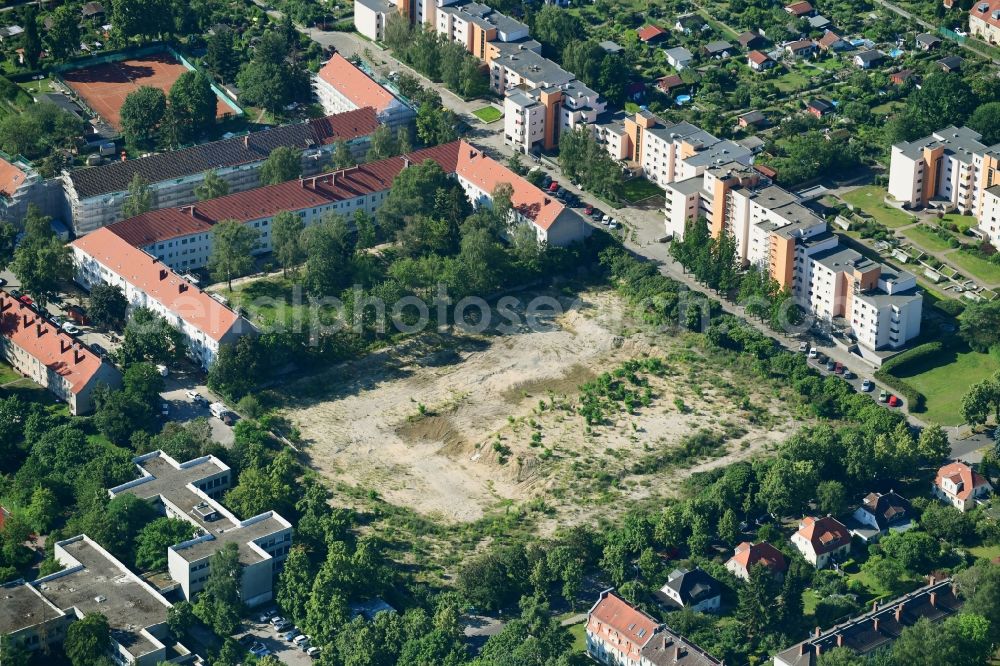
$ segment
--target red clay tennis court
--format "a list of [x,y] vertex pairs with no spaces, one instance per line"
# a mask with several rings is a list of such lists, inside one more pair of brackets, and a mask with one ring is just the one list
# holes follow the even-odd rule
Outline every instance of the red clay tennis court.
[[[169,53],[163,52],[146,56],[63,72],[62,77],[65,82],[87,106],[116,129],[120,129],[119,111],[127,95],[142,86],[156,87],[168,93],[172,84],[188,69]],[[234,112],[220,98],[217,102],[217,118]]]

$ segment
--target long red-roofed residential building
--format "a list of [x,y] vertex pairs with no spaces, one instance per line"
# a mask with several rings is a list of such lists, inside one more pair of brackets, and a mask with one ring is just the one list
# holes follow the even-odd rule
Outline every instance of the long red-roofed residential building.
[[114,388],[121,384],[121,376],[117,369],[80,342],[41,316],[32,306],[27,305],[0,289],[0,356],[17,371],[51,392],[69,405],[72,414],[84,414],[94,410],[94,392],[101,384]]
[[824,568],[832,559],[846,555],[850,552],[852,538],[849,529],[836,519],[830,516],[820,518],[804,517],[800,523],[798,531],[791,537],[791,541],[807,560],[818,569]]
[[518,222],[532,224],[539,241],[564,246],[583,239],[588,228],[578,214],[466,142],[458,141],[316,176],[259,188],[185,206],[148,212],[106,228],[130,244],[151,254],[174,270],[187,271],[206,266],[212,249],[212,229],[219,221],[233,219],[255,228],[258,234],[258,255],[271,250],[271,220],[280,211],[290,211],[299,215],[307,226],[333,213],[350,219],[358,210],[374,214],[388,196],[395,178],[404,168],[429,160],[438,163],[445,172],[456,177],[472,202],[477,205],[490,205],[492,191],[501,183],[511,183],[514,191],[512,199]]
[[139,307],[149,308],[182,333],[190,356],[207,369],[214,360],[222,344],[235,342],[239,337],[256,332],[250,322],[139,248],[134,247],[108,228],[102,228],[71,243],[75,268],[75,280],[88,291],[96,284],[104,283],[120,287],[129,303],[130,311]]
[[414,109],[383,85],[377,82],[361,69],[338,53],[334,53],[330,58],[313,77],[313,89],[325,113],[332,114],[345,112],[365,107],[373,107],[380,121],[394,129],[412,124],[416,115]]
[[586,641],[588,654],[599,662],[611,666],[723,666],[721,662],[639,609],[633,606],[610,589],[601,592],[598,600],[589,611],[586,627]]
[[950,504],[962,512],[966,511],[976,506],[981,498],[988,496],[992,492],[992,487],[988,480],[964,462],[956,461],[941,467],[937,473],[932,488],[934,494],[937,498]]

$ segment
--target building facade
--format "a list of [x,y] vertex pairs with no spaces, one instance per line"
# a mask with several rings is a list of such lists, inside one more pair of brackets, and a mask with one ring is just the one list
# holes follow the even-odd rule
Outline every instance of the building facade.
[[222,344],[233,343],[241,336],[256,333],[256,329],[248,321],[152,256],[128,243],[108,228],[103,228],[76,240],[71,245],[75,269],[75,281],[89,291],[94,285],[102,283],[120,287],[129,303],[130,312],[139,307],[148,308],[163,318],[183,335],[189,356],[206,370],[214,361]]
[[44,318],[31,306],[26,305],[5,291],[0,290],[0,356],[15,370],[51,392],[69,405],[70,412],[75,415],[87,414],[95,409],[94,395],[98,387],[103,385],[114,389],[121,385],[121,376],[117,369],[92,351],[85,345]]
[[96,167],[65,172],[61,178],[72,226],[77,235],[82,235],[121,219],[121,208],[128,196],[129,185],[136,175],[148,183],[153,209],[191,204],[198,200],[193,190],[204,182],[205,172],[212,171],[228,184],[230,192],[241,192],[260,186],[259,171],[265,159],[278,146],[301,150],[303,174],[311,175],[325,168],[338,142],[345,141],[357,159],[368,150],[370,136],[380,124],[373,108],[356,108],[334,113],[326,117],[274,128],[142,158],[112,163]]
[[991,44],[1000,44],[1000,0],[981,0],[973,4],[969,11],[969,33]]
[[203,589],[210,573],[211,556],[230,543],[236,544],[239,553],[240,571],[240,598],[250,607],[273,600],[273,582],[291,548],[293,531],[290,523],[274,511],[269,511],[246,520],[239,520],[218,501],[235,481],[229,467],[210,454],[181,464],[160,450],[134,458],[141,477],[109,490],[111,497],[130,494],[152,503],[164,516],[190,522],[197,532],[193,538],[169,547],[167,554],[169,575],[178,585],[185,599],[194,599]]
[[992,487],[988,480],[977,472],[966,463],[958,461],[942,466],[938,471],[932,486],[932,491],[935,497],[953,506],[960,511],[965,512],[976,506],[980,500],[990,495]]
[[834,518],[827,516],[818,519],[811,517],[804,517],[800,523],[798,531],[791,537],[791,542],[803,555],[806,560],[818,569],[825,568],[833,560],[847,555],[851,548],[851,536],[847,527]]
[[334,53],[330,58],[313,77],[312,81],[314,93],[325,113],[333,115],[350,112],[365,108],[373,108],[379,122],[390,127],[394,133],[400,128],[412,126],[416,113],[406,102],[383,85],[377,82],[364,71],[338,53]]

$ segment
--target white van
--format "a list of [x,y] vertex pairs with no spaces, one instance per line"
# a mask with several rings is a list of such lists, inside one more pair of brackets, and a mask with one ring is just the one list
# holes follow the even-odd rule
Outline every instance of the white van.
[[222,418],[223,414],[227,412],[226,406],[221,402],[215,402],[210,404],[210,413],[217,418]]

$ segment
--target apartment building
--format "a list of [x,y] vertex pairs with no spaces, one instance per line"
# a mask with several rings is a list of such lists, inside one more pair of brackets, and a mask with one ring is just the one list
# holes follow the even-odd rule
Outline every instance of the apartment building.
[[0,151],[0,220],[20,221],[27,212],[27,205],[32,202],[32,190],[42,179],[26,159],[9,155]]
[[379,122],[389,126],[394,132],[401,127],[413,125],[416,115],[414,109],[387,88],[376,81],[364,71],[338,53],[334,53],[312,79],[314,93],[326,114],[338,114],[365,108],[373,108]]
[[722,666],[721,662],[639,609],[633,606],[610,589],[601,592],[598,600],[589,611],[586,627],[587,654],[598,662],[607,666]]
[[334,213],[350,219],[358,210],[374,214],[388,196],[395,177],[409,165],[431,160],[457,178],[474,204],[489,205],[494,187],[503,182],[513,184],[516,222],[534,225],[539,241],[561,246],[582,240],[589,229],[579,215],[463,140],[312,177],[265,187],[177,208],[151,211],[106,228],[126,243],[154,256],[172,270],[186,271],[206,266],[212,247],[212,227],[220,221],[234,219],[252,227],[258,232],[257,254],[272,250],[270,231],[273,217],[279,212],[290,211],[300,216],[306,226]]
[[1000,0],[981,0],[973,4],[969,11],[969,30],[972,35],[992,44],[1000,44]]
[[116,665],[155,666],[164,662],[175,664],[195,663],[196,657],[184,645],[170,641],[166,615],[171,604],[156,590],[126,568],[123,564],[85,534],[54,543],[53,557],[64,569],[29,583],[21,581],[0,585],[0,634],[32,652],[45,652],[64,641],[69,625],[89,613],[100,613],[107,618],[110,630],[110,650],[108,656]]
[[824,631],[817,628],[814,634],[807,639],[774,655],[773,666],[816,666],[821,655],[837,648],[843,648],[858,656],[865,656],[888,648],[903,631],[925,618],[935,624],[959,612],[963,603],[956,593],[952,579],[948,578],[938,581],[931,577],[928,585],[896,599],[881,603],[876,601],[870,611],[841,623]]
[[82,343],[41,316],[33,307],[27,305],[0,289],[0,356],[15,370],[46,389],[68,404],[71,414],[78,415],[89,413],[95,408],[94,396],[97,389],[102,384],[116,389],[121,383],[121,375],[113,365],[105,361]]
[[496,11],[484,4],[467,0],[458,0],[451,2],[437,2],[433,25],[438,35],[450,41],[459,43],[470,53],[482,61],[487,61],[487,45],[491,42],[513,42],[529,39],[529,29],[527,25]]
[[176,273],[156,258],[133,246],[117,234],[105,227],[74,241],[71,246],[75,268],[75,281],[89,291],[95,284],[104,283],[120,287],[125,295],[131,309],[141,307],[150,308],[183,334],[190,357],[207,369],[215,359],[222,344],[233,343],[243,335],[257,333],[250,322]]
[[354,0],[354,23],[358,32],[373,41],[380,42],[384,41],[385,28],[390,16],[399,11],[394,3],[384,0]]
[[311,175],[325,168],[338,141],[346,141],[356,157],[360,158],[368,148],[371,135],[379,125],[375,109],[368,107],[331,113],[326,117],[274,128],[137,159],[114,162],[101,166],[64,172],[61,179],[74,232],[81,235],[121,219],[121,208],[127,197],[129,185],[137,174],[149,185],[153,209],[190,204],[197,200],[193,190],[203,182],[206,172],[213,171],[228,184],[231,192],[240,192],[259,186],[259,170],[267,156],[277,147],[289,147],[301,150],[303,174]]
[[246,520],[239,520],[218,501],[234,482],[232,470],[211,454],[181,464],[160,450],[134,458],[141,476],[137,479],[108,490],[112,497],[129,494],[150,502],[165,516],[189,522],[198,530],[194,538],[168,547],[168,570],[171,578],[177,582],[185,599],[192,600],[204,588],[210,571],[211,556],[230,543],[237,544],[241,568],[240,579],[240,597],[247,606],[257,606],[273,599],[273,582],[287,556],[292,544],[292,525],[276,512],[269,511]]
[[737,255],[744,264],[764,266],[781,287],[788,288],[798,305],[819,318],[839,325],[855,337],[863,353],[877,362],[878,355],[865,352],[899,349],[919,334],[922,311],[922,293],[917,289],[915,276],[869,260],[853,250],[840,246],[838,236],[829,232],[826,221],[804,206],[798,196],[772,184],[771,180],[755,169],[735,161],[705,169],[702,175],[666,184],[665,190],[666,233],[682,239],[687,220],[706,217],[713,236],[729,232],[734,238]]
[[[533,83],[521,78],[525,82],[507,90],[504,103],[505,119],[504,134],[506,142],[526,154],[542,149],[547,150],[557,149],[562,132],[575,129],[579,126],[591,126],[606,109],[606,104],[597,93],[574,79],[560,84],[532,88]],[[513,71],[504,66],[506,80],[510,80]]]
[[617,116],[595,126],[595,137],[603,144],[614,159],[628,161],[638,166],[647,179],[662,186],[699,176],[711,167],[734,162],[747,166],[752,162],[753,154],[751,150],[735,142],[720,139],[688,122],[672,123],[664,121],[654,114],[646,110],[637,112],[633,118]]

